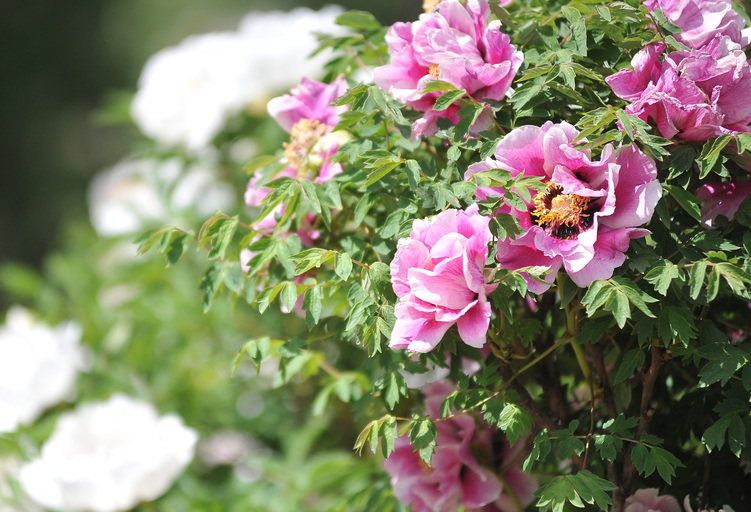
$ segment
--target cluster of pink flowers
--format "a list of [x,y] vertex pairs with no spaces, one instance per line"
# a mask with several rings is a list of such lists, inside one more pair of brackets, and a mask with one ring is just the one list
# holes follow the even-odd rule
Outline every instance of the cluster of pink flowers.
[[[665,53],[665,44],[651,43],[633,57],[631,64],[633,68],[621,70],[606,79],[617,96],[630,102],[625,111],[645,121],[653,121],[664,138],[680,138],[691,141],[704,141],[723,135],[751,132],[751,103],[747,100],[751,90],[751,67],[743,50],[751,41],[751,28],[745,28],[745,21],[732,7],[730,0],[646,0],[645,4],[649,10],[661,10],[667,19],[682,30],[674,37],[691,49]],[[697,197],[705,202],[702,208],[702,222],[705,227],[713,228],[718,214],[732,219],[740,204],[751,192],[751,186],[746,183],[706,183],[697,192]]]
[[745,24],[744,20],[733,8],[730,0],[646,0],[644,3],[650,11],[659,10],[663,12],[666,19],[681,29],[675,36],[678,41],[691,48],[700,48],[708,43],[717,35],[727,36],[733,41],[744,46],[748,45],[751,38],[751,29],[744,28]]
[[487,297],[497,286],[485,283],[484,269],[488,255],[488,245],[492,238],[488,225],[490,219],[479,214],[477,204],[463,210],[448,209],[431,219],[415,220],[409,237],[399,240],[396,253],[390,265],[393,289],[399,299],[395,311],[397,319],[392,331],[390,348],[404,348],[416,352],[427,352],[435,348],[449,328],[456,323],[463,342],[480,349],[485,344],[491,313]]
[[633,69],[622,70],[606,79],[616,95],[631,102],[625,110],[645,121],[651,120],[655,122],[661,135],[666,138],[679,137],[686,140],[703,141],[720,135],[751,131],[751,103],[747,102],[751,90],[751,68],[741,47],[726,36],[718,36],[701,48],[688,51],[673,51],[660,60],[665,47],[663,43],[654,43],[641,50],[632,60]]
[[[500,31],[500,21],[490,21],[490,7],[485,0],[467,0],[465,4],[455,0],[445,0],[439,4],[436,11],[422,14],[418,21],[410,23],[396,23],[389,30],[386,38],[391,58],[390,63],[375,70],[375,83],[412,109],[426,114],[413,124],[413,137],[430,136],[436,132],[438,118],[445,118],[455,123],[459,120],[459,105],[455,103],[442,112],[432,110],[441,91],[421,92],[431,80],[441,80],[461,89],[476,100],[502,100],[523,61],[523,54],[510,44],[510,38]],[[484,113],[472,129],[479,132],[488,127],[491,120],[491,113]]]
[[[407,435],[401,436],[396,440],[394,451],[384,463],[385,470],[390,474],[392,486],[396,497],[416,512],[455,512],[460,506],[469,511],[488,512],[518,512],[531,503],[534,491],[538,488],[537,481],[519,468],[525,444],[520,441],[513,448],[504,439],[498,454],[492,438],[499,433],[469,414],[462,414],[436,423],[438,434],[436,447],[430,466],[426,465],[414,450]],[[424,390],[427,412],[433,418],[440,417],[440,405],[453,390],[452,385],[443,380],[429,385]],[[497,477],[496,473],[500,474],[502,481]]]
[[[624,512],[682,512],[678,502],[673,496],[667,495],[659,495],[658,489],[652,488],[646,488],[637,491],[625,501]],[[685,512],[693,512],[688,495],[684,500],[684,506]],[[726,505],[716,512],[734,512],[732,508]],[[696,512],[715,512],[703,509]]]
[[[648,222],[662,193],[654,161],[635,146],[622,147],[616,150],[610,145],[604,146],[599,161],[591,161],[589,151],[578,150],[573,143],[579,132],[570,124],[549,122],[541,127],[525,126],[515,129],[503,138],[497,146],[494,158],[471,165],[464,178],[470,178],[472,174],[496,168],[508,170],[513,175],[540,176],[547,187],[534,195],[522,211],[505,204],[500,211],[516,218],[525,232],[514,239],[508,238],[498,243],[497,259],[505,269],[516,269],[529,266],[548,266],[551,270],[546,279],[551,283],[561,265],[576,284],[583,287],[598,279],[608,279],[623,262],[631,239],[643,237],[650,232],[637,227]],[[529,289],[537,294],[545,291],[549,285],[528,279]],[[481,200],[487,195],[502,195],[505,191],[497,189],[478,189]]]

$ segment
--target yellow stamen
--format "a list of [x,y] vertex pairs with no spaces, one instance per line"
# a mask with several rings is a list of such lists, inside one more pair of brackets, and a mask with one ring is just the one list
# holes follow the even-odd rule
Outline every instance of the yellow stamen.
[[439,78],[440,69],[438,64],[432,63],[429,67],[428,73],[432,76],[436,78]]
[[537,193],[533,201],[534,209],[531,213],[537,224],[550,229],[554,232],[564,226],[570,228],[580,227],[583,219],[591,215],[587,211],[592,198],[579,196],[575,194],[562,194],[562,187],[554,183],[549,183],[545,191]]
[[438,6],[441,2],[443,0],[423,0],[423,8],[426,13],[432,13],[436,11]]
[[326,134],[330,127],[320,121],[313,119],[302,119],[293,125],[290,131],[290,141],[283,144],[285,156],[290,163],[301,170],[307,166],[308,155],[319,139]]

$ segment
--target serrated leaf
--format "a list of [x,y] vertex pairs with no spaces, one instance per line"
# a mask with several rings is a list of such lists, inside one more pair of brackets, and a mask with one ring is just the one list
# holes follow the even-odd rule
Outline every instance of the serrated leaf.
[[657,292],[664,296],[666,295],[672,281],[677,279],[683,282],[683,272],[679,267],[668,260],[660,260],[645,276],[645,280],[653,284]]
[[514,404],[507,404],[503,409],[498,419],[498,427],[503,430],[511,445],[516,443],[517,439],[526,435],[532,430],[532,418],[524,409]]

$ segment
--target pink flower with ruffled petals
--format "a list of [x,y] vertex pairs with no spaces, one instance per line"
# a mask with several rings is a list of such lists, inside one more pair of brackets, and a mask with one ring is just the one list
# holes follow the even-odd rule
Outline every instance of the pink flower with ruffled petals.
[[696,197],[704,202],[701,208],[702,220],[702,224],[709,229],[714,229],[716,219],[720,214],[729,220],[733,219],[741,204],[751,193],[751,183],[747,182],[739,183],[717,183],[713,182],[704,184],[697,189]]
[[731,40],[743,46],[749,45],[751,29],[745,28],[745,21],[733,8],[730,0],[646,0],[644,3],[650,11],[658,9],[662,11],[666,19],[680,28],[681,32],[675,34],[675,38],[680,42],[691,48],[699,49],[710,42],[716,35],[728,36]]
[[[512,175],[541,176],[546,187],[534,195],[524,211],[505,205],[499,211],[515,216],[524,232],[520,236],[499,241],[497,258],[503,267],[512,270],[530,266],[548,266],[551,270],[545,280],[552,282],[561,265],[578,286],[589,286],[594,280],[610,278],[616,268],[622,264],[631,239],[643,237],[650,232],[637,227],[648,222],[662,193],[654,161],[635,146],[622,147],[615,151],[611,144],[604,147],[599,161],[591,161],[589,151],[581,151],[572,145],[579,133],[571,124],[546,122],[542,127],[524,126],[511,131],[498,144],[494,158],[470,166],[465,175],[465,180],[475,173],[495,168],[509,170]],[[534,293],[542,293],[550,286],[528,278],[529,289]],[[477,192],[480,198],[490,194],[503,195],[503,190],[481,189]]]
[[[409,23],[396,23],[389,30],[386,37],[392,62],[375,69],[374,76],[376,84],[413,109],[425,113],[424,117],[413,124],[413,137],[430,136],[436,132],[438,118],[446,118],[455,124],[459,119],[459,101],[443,111],[432,110],[442,91],[421,92],[431,80],[445,81],[464,91],[476,100],[502,100],[523,61],[523,54],[510,44],[510,38],[500,31],[500,21],[490,21],[490,8],[486,0],[469,0],[464,4],[456,0],[447,0],[440,3],[436,12],[422,14],[417,22]],[[472,128],[475,133],[489,127],[492,114],[487,110]]]
[[624,512],[681,512],[679,505],[676,499],[669,495],[658,496],[658,489],[655,488],[639,489],[631,496],[626,499],[625,503]]
[[484,347],[491,314],[487,296],[496,286],[485,282],[483,273],[492,236],[488,227],[490,219],[479,214],[477,204],[463,210],[448,209],[431,219],[415,220],[410,237],[399,240],[396,253],[390,265],[393,288],[399,299],[395,309],[396,322],[392,331],[390,348],[404,348],[416,352],[427,352],[435,348],[452,325],[457,324],[460,338],[471,347]]
[[[505,439],[501,444],[502,453],[494,454],[493,436],[499,433],[468,414],[462,414],[436,424],[438,432],[436,447],[430,466],[424,463],[414,451],[407,435],[401,436],[395,441],[395,450],[384,463],[384,468],[390,474],[394,495],[416,512],[454,512],[461,507],[471,511],[504,512],[517,512],[518,502],[525,506],[529,504],[538,485],[535,479],[526,474],[518,467],[523,443],[518,442],[512,450]],[[455,389],[447,381],[439,381],[424,387],[427,411],[432,418],[439,418],[441,402]],[[491,463],[500,459],[499,467],[491,468],[482,464],[479,459]],[[502,469],[503,484],[494,473]]]
[[290,93],[271,99],[266,107],[269,113],[287,132],[291,132],[294,125],[305,119],[310,120],[315,120],[332,128],[339,123],[341,114],[346,110],[346,106],[332,106],[331,103],[347,91],[347,85],[344,77],[340,76],[331,83],[327,84],[306,78],[303,78],[299,86],[292,89]]
[[751,103],[747,100],[751,92],[751,68],[741,47],[726,36],[717,36],[705,46],[697,50],[670,52],[662,61],[658,60],[664,49],[664,43],[655,43],[647,46],[636,55],[632,61],[633,69],[621,70],[606,79],[616,95],[631,102],[625,110],[645,121],[654,121],[661,135],[666,138],[678,137],[686,140],[703,141],[725,134],[734,134],[751,131]]
[[342,75],[329,84],[303,78],[299,86],[292,89],[291,93],[270,100],[267,107],[269,113],[290,135],[290,141],[285,144],[285,160],[297,171],[297,175],[320,183],[325,182],[344,170],[339,163],[332,162],[332,158],[342,144],[351,138],[347,132],[333,130],[340,120],[341,113],[346,110],[346,106],[334,106],[330,104],[347,91],[347,83]]

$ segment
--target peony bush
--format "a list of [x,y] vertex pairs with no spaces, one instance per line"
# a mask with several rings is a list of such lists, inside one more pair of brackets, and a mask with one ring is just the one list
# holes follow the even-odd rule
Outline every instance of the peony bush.
[[[52,266],[63,293],[55,308],[79,317],[94,351],[92,378],[112,393],[129,389],[173,405],[191,428],[172,417],[180,452],[156,450],[156,412],[143,403],[127,419],[148,415],[150,428],[134,425],[127,432],[88,426],[95,406],[83,404],[79,413],[49,413],[58,427],[19,475],[29,497],[44,506],[80,510],[121,510],[151,499],[169,509],[456,511],[495,512],[593,510],[630,511],[751,510],[748,476],[751,423],[751,292],[751,213],[749,167],[751,145],[747,15],[727,0],[622,2],[445,0],[425,2],[422,14],[386,27],[367,11],[333,11],[337,29],[318,38],[326,62],[312,73],[301,67],[295,81],[255,94],[251,86],[268,78],[249,69],[254,48],[229,51],[227,34],[207,38],[198,58],[181,60],[184,71],[159,80],[157,57],[148,64],[132,110],[157,157],[122,175],[138,181],[138,197],[121,194],[114,178],[98,180],[91,193],[91,221],[109,250],[88,272],[100,271],[95,309],[67,272],[81,263]],[[154,81],[187,102],[184,109],[164,100],[165,124],[144,121],[163,101],[147,102]],[[123,260],[122,236],[160,220],[175,223],[142,232],[137,238],[139,259]],[[184,97],[183,78],[210,68],[211,83]],[[118,445],[107,459],[85,443],[100,434]],[[61,445],[87,453],[78,481],[69,470],[80,457]],[[70,490],[82,481],[92,491],[86,497],[109,496],[99,504]],[[239,201],[210,202],[210,197],[229,186]],[[215,203],[218,209],[200,224],[191,220]],[[210,482],[205,493],[180,482]],[[220,361],[236,378],[217,377]]]

